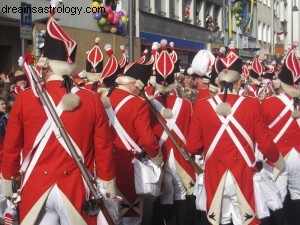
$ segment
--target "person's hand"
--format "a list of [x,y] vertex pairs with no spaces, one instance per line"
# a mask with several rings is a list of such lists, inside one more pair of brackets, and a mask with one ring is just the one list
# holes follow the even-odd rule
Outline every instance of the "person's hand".
[[1,73],[0,77],[3,82],[6,83],[10,83],[11,82],[7,74],[6,76],[4,73]]

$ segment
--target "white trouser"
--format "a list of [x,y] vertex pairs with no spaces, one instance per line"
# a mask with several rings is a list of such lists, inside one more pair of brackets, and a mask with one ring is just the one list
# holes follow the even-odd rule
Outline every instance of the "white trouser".
[[37,220],[36,225],[71,225],[71,223],[69,218],[62,198],[60,192],[61,192],[57,186],[58,185],[54,185],[50,192],[44,205],[39,215]]
[[[288,154],[287,158],[285,160],[285,168],[279,175],[276,181],[276,184],[281,194],[282,202],[285,198],[287,194],[288,189],[292,200],[299,200],[300,198],[300,156],[299,152],[294,149],[292,149]],[[269,173],[273,173],[273,169],[270,165],[265,165],[264,167]]]
[[8,207],[8,201],[5,197],[5,196],[2,195],[1,180],[0,178],[0,218],[4,218],[4,215]]
[[117,220],[117,225],[140,225],[142,221],[142,216],[138,217],[119,217],[118,222]]
[[239,206],[238,204],[237,197],[233,180],[232,175],[230,171],[228,171],[226,177],[223,193],[222,200],[221,212],[221,216],[220,223],[223,224],[227,224],[231,223],[231,218],[232,220],[234,225],[241,225],[242,223]]
[[175,166],[175,161],[173,151],[171,151],[170,154],[169,158],[166,164],[163,172],[163,176],[162,191],[160,198],[161,204],[173,204],[175,199],[176,200],[185,200],[186,198],[186,189],[180,179]]

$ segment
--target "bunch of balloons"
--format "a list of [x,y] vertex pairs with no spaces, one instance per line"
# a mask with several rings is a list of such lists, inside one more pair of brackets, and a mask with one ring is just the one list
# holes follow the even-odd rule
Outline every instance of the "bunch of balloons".
[[120,10],[119,12],[113,11],[110,6],[104,6],[99,3],[99,2],[95,1],[93,3],[92,1],[91,11],[93,12],[93,16],[94,18],[97,22],[99,26],[102,31],[111,33],[116,34],[122,34],[126,28],[126,25],[128,21],[128,12],[124,10]]
[[245,15],[245,7],[246,5],[244,1],[237,1],[235,2],[234,11],[234,15],[236,19],[236,24],[237,26],[241,24],[243,24],[243,20]]

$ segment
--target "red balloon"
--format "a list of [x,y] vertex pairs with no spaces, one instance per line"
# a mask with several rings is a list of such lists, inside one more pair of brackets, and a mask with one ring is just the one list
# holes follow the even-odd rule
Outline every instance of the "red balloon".
[[114,14],[115,13],[111,12],[109,14],[108,12],[107,20],[112,22],[114,19]]

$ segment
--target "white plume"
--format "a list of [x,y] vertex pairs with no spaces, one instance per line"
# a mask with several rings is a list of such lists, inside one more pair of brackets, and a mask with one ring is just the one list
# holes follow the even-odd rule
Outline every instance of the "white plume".
[[206,75],[208,71],[210,71],[215,61],[215,57],[210,51],[206,50],[200,50],[196,55],[193,60],[192,63],[192,67],[193,73],[194,73],[200,76]]

